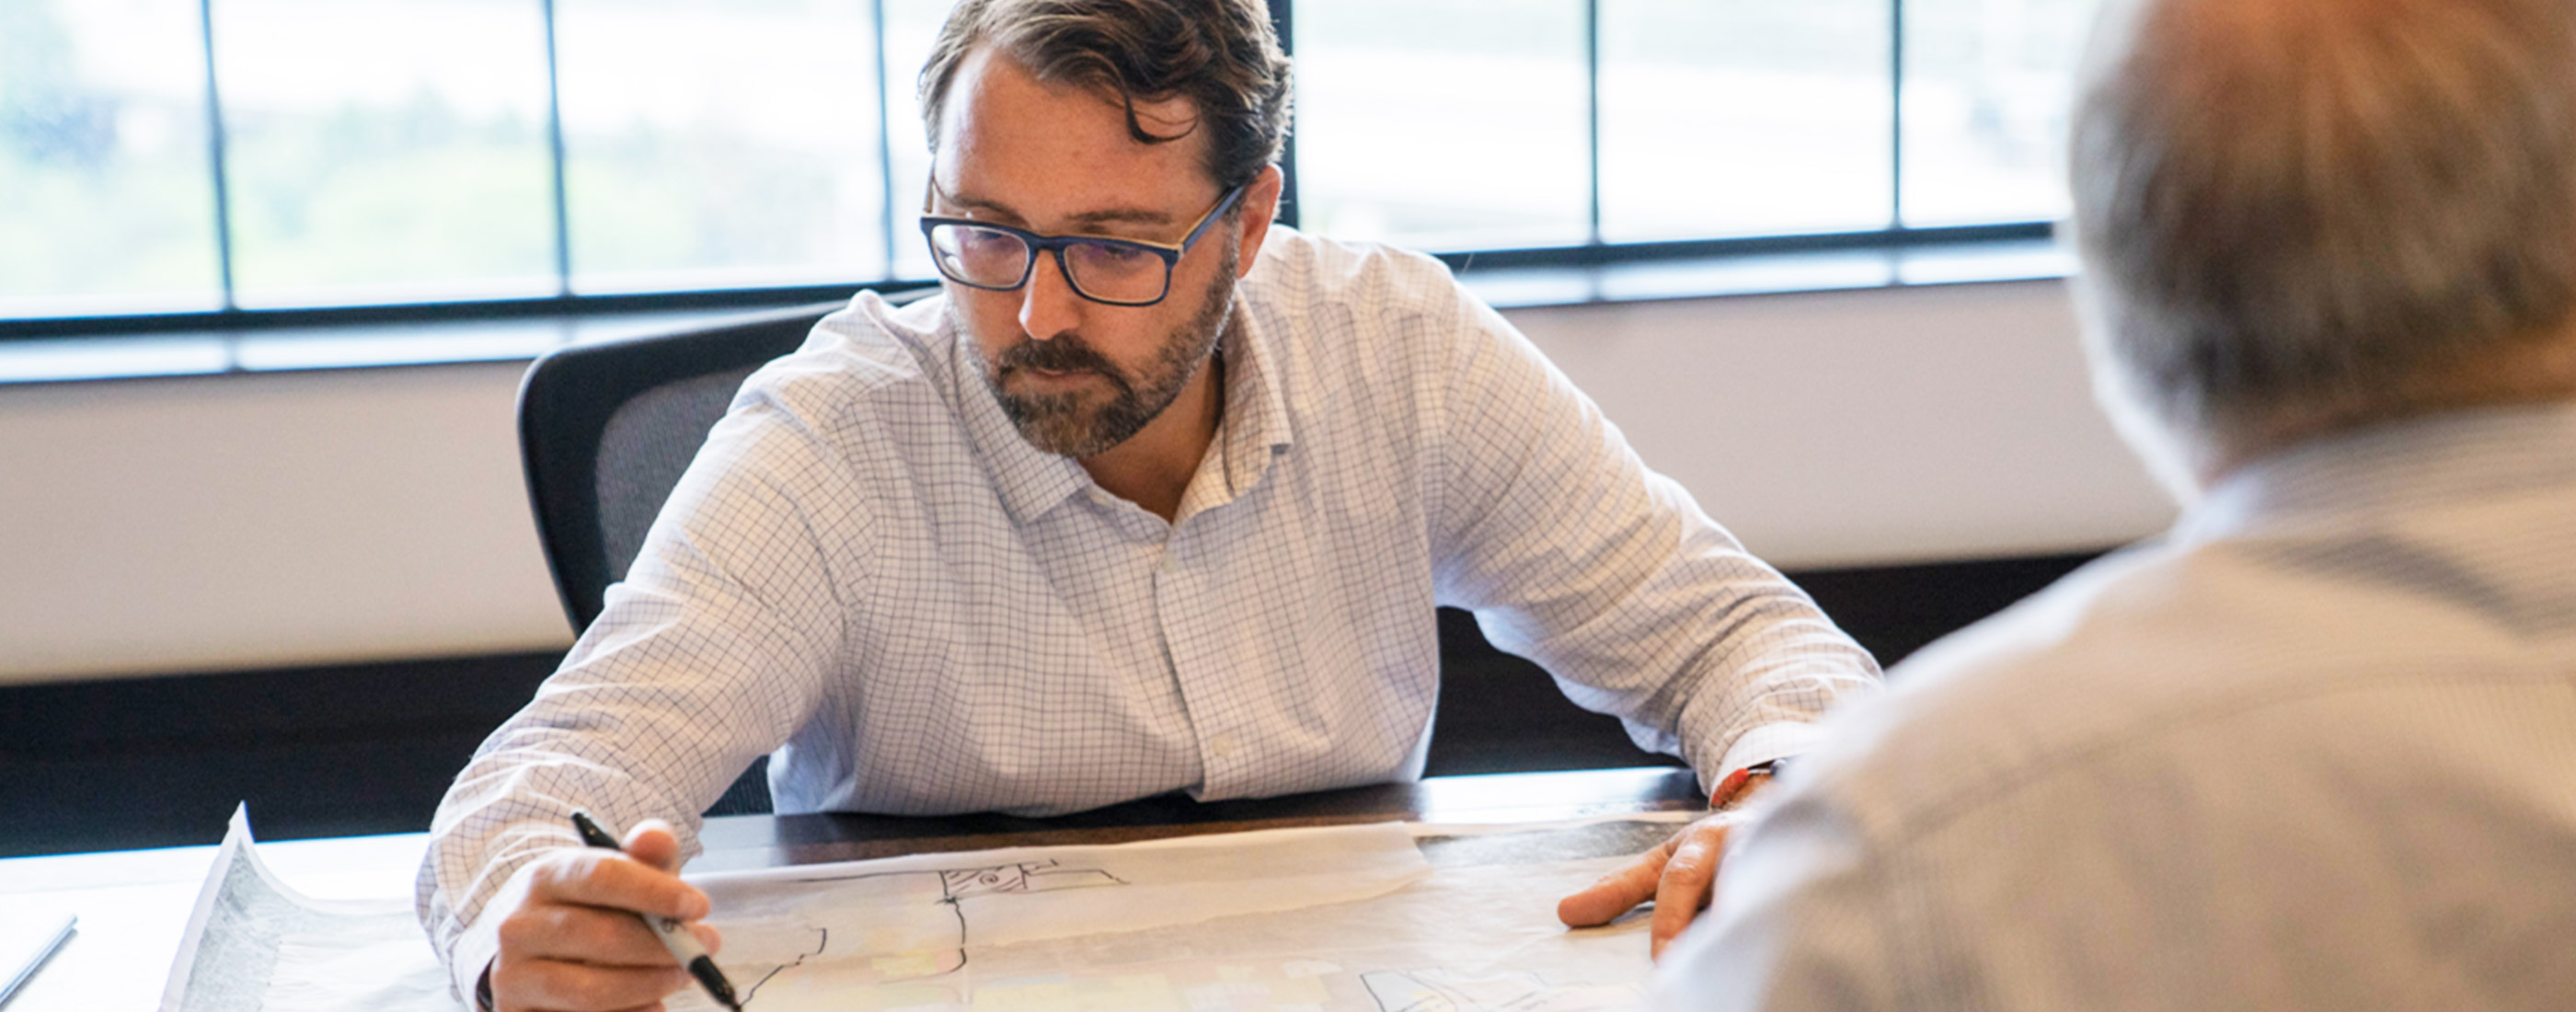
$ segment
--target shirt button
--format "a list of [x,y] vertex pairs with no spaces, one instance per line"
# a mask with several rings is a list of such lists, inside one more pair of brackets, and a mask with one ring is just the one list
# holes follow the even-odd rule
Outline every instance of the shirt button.
[[1214,756],[1221,759],[1231,757],[1237,750],[1238,746],[1234,735],[1222,733],[1211,738],[1209,742],[1209,749]]

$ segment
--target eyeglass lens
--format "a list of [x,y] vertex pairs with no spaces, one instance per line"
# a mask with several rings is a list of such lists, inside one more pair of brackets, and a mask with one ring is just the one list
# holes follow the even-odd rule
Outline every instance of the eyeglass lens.
[[[1170,268],[1164,259],[1142,249],[1113,243],[1073,241],[1062,247],[1064,265],[1075,287],[1085,295],[1101,300],[1147,302],[1163,296]],[[1024,282],[1034,259],[1027,241],[1010,231],[944,224],[933,227],[930,238],[944,273],[967,284],[1002,289],[1013,288]]]

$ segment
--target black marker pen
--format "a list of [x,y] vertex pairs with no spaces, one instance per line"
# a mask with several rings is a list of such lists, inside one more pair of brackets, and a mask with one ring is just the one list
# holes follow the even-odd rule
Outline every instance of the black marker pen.
[[[695,978],[716,1002],[733,1012],[743,1012],[730,983],[684,923],[676,919],[638,913],[639,917],[690,975]],[[586,845],[623,852],[616,839],[608,834],[583,812],[574,811],[570,818]]]

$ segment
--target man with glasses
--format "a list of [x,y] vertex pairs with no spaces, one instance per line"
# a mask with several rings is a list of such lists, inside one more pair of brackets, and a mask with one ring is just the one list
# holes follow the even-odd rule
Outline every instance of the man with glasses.
[[[669,874],[683,850],[665,824],[685,827],[763,752],[779,811],[1063,813],[1178,790],[1206,799],[1275,795],[1419,777],[1439,677],[1434,605],[1474,608],[1491,639],[1548,667],[1579,703],[1622,716],[1641,743],[1680,754],[1731,797],[1808,743],[1813,719],[1832,699],[1875,685],[1875,665],[1778,574],[1744,552],[1674,484],[1644,468],[1606,419],[1501,318],[1463,293],[1435,260],[1275,229],[1289,74],[1258,0],[966,0],[952,14],[921,80],[935,164],[923,229],[946,283],[944,296],[897,310],[868,294],[821,323],[805,348],[753,376],[680,484],[624,582],[535,701],[488,741],[442,805],[420,889],[422,916],[463,989],[485,986],[500,1009],[644,1007],[686,982],[627,910],[687,919],[705,915],[705,898]],[[1713,821],[1674,846],[1668,883],[1662,851],[1567,909],[1569,919],[1606,919],[1665,888],[1667,934],[1700,905],[1723,825]],[[565,815],[576,806],[629,833],[627,858],[577,850]]]

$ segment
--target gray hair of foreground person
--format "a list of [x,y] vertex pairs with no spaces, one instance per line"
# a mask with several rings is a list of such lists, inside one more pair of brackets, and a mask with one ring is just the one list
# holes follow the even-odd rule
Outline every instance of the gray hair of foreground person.
[[[950,13],[919,78],[921,105],[931,149],[937,151],[946,93],[965,57],[988,43],[1031,70],[1039,80],[1094,88],[1126,107],[1128,131],[1140,143],[1165,143],[1206,130],[1208,170],[1221,191],[1243,184],[1281,156],[1290,119],[1291,71],[1262,0],[963,0]],[[1146,123],[1137,115],[1136,102],[1187,97],[1198,111],[1198,121],[1186,124]]]
[[2076,243],[2087,270],[2080,287],[2102,400],[2167,481],[2187,488],[2252,455],[2310,435],[2453,407],[2558,396],[2575,353],[2563,332],[2576,305],[2576,4],[2565,0],[2116,0],[2097,27],[2082,79],[2070,152]]

